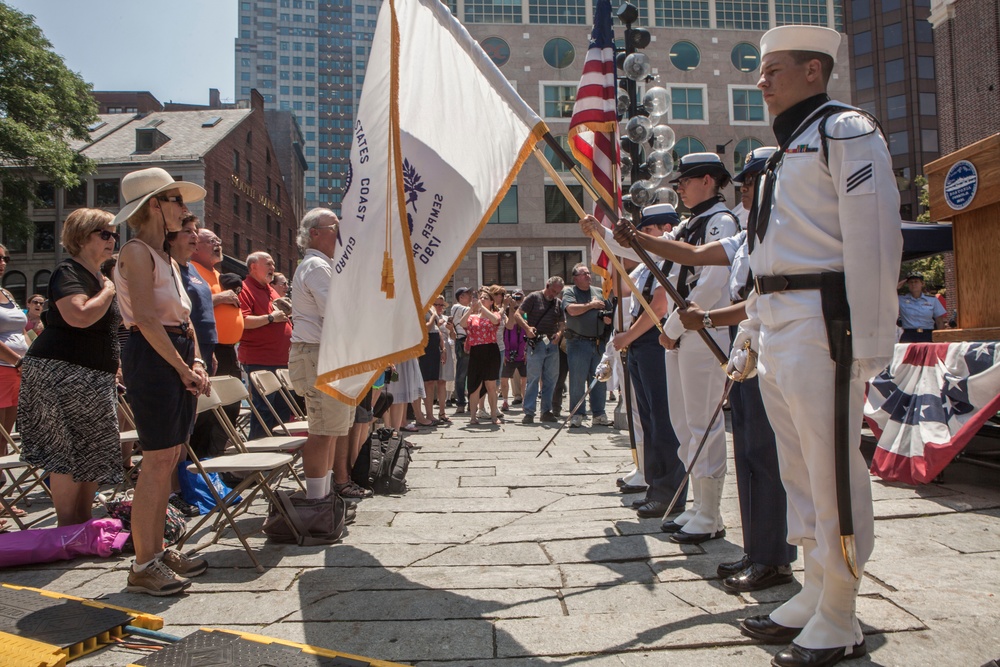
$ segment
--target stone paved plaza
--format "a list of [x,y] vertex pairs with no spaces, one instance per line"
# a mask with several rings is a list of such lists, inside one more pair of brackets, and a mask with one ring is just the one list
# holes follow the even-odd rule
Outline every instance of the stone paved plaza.
[[[739,635],[738,620],[767,612],[799,590],[797,583],[755,594],[725,594],[715,573],[717,563],[741,557],[740,521],[731,458],[723,505],[728,537],[690,548],[671,543],[659,529],[659,520],[640,520],[626,505],[637,497],[617,493],[614,479],[631,465],[627,435],[606,427],[563,431],[543,457],[535,457],[554,430],[554,425],[522,426],[516,409],[503,427],[469,426],[468,419],[409,437],[416,449],[405,496],[365,499],[342,543],[326,548],[269,545],[260,535],[250,538],[267,570],[259,575],[234,538],[205,550],[212,566],[183,597],[155,598],[124,593],[127,559],[79,561],[0,571],[0,581],[49,589],[162,615],[167,633],[184,635],[202,626],[238,629],[371,657],[428,667],[433,665],[519,667],[548,664],[629,667],[636,665],[766,665],[777,648],[758,645]],[[980,665],[1000,655],[1000,491],[997,474],[959,463],[948,469],[943,483],[915,488],[874,482],[877,545],[865,575],[858,607],[870,655],[847,665]],[[72,664],[105,667],[126,666],[140,654],[117,647],[82,658]],[[248,529],[259,524],[260,515],[240,519]]]

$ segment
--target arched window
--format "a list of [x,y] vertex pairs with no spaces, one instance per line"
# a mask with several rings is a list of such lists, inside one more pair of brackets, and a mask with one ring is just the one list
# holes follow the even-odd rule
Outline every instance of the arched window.
[[672,151],[675,164],[678,164],[681,157],[690,153],[705,152],[705,145],[699,140],[693,137],[684,137],[677,140]]
[[26,290],[27,284],[25,275],[19,271],[13,271],[5,273],[2,282],[4,288],[8,290],[14,298],[18,305],[23,306],[26,300],[27,295]]
[[747,155],[753,150],[762,146],[762,142],[754,138],[747,138],[740,141],[736,146],[734,150],[734,173],[741,171],[745,163]]
[[33,293],[41,294],[47,298],[48,296],[48,289],[51,276],[51,272],[47,270],[42,270],[37,272],[36,272],[33,278]]

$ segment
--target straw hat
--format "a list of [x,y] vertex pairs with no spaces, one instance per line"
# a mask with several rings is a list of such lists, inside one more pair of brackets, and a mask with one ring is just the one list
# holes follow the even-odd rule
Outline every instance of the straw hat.
[[153,167],[132,172],[126,175],[121,181],[121,192],[125,203],[113,220],[113,224],[117,225],[127,220],[152,197],[170,190],[178,190],[185,203],[197,202],[203,200],[207,194],[205,189],[193,183],[182,181],[175,181],[164,169],[157,167]]

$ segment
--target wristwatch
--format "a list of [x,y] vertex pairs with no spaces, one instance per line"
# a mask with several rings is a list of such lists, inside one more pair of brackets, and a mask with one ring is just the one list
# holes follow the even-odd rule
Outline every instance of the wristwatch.
[[274,323],[274,315],[271,313],[270,312],[267,316],[268,322],[269,324]]
[[707,329],[715,327],[710,315],[710,311],[706,311],[703,316],[703,327]]
[[203,359],[195,357],[192,362],[192,365],[196,363],[200,363],[203,367],[207,369],[207,365]]

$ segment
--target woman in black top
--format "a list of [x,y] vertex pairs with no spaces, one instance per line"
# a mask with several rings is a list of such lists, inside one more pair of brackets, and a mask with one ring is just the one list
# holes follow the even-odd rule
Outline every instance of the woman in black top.
[[22,383],[17,415],[23,442],[22,460],[50,472],[51,489],[59,526],[78,524],[90,520],[94,495],[99,484],[117,484],[123,478],[119,448],[115,376],[120,359],[116,336],[119,320],[114,284],[100,273],[100,264],[112,256],[117,240],[112,214],[98,209],[77,209],[64,222],[61,241],[70,256],[60,263],[50,278],[47,325],[22,360]]

